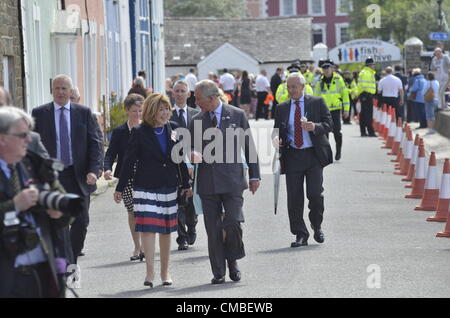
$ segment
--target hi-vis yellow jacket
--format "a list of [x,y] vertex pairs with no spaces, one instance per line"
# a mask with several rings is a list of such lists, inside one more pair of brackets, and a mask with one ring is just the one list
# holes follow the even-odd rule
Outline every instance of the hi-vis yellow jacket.
[[333,77],[329,85],[323,82],[325,75],[322,75],[319,81],[316,83],[315,88],[314,95],[323,97],[330,111],[338,110],[342,109],[345,111],[349,111],[350,109],[349,92],[343,79],[341,76],[334,72],[333,73]]
[[[288,100],[289,98],[289,96],[287,88],[287,83],[285,82],[278,86],[276,93],[276,99],[278,103],[282,103]],[[314,93],[312,87],[308,84],[306,84],[304,90],[304,94],[307,95],[314,95]]]
[[358,87],[355,80],[352,80],[350,83],[344,80],[345,83],[347,87],[349,94],[349,95],[354,101],[357,98],[358,94]]
[[309,70],[302,74],[304,75],[303,76],[305,77],[306,81],[307,84],[311,86],[312,86],[312,85],[314,81],[315,74],[311,72]]
[[358,79],[358,91],[357,95],[359,96],[362,92],[367,92],[371,94],[376,94],[376,81],[375,77],[376,71],[371,68],[367,66],[365,66],[361,71],[359,74]]

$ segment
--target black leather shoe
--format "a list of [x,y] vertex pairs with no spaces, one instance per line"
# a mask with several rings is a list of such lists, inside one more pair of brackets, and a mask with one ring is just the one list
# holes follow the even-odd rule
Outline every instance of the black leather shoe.
[[314,231],[314,238],[316,242],[320,243],[324,243],[325,237],[323,231],[320,229]]
[[302,246],[306,246],[308,245],[307,240],[307,238],[302,237],[298,235],[297,234],[296,241],[292,243],[291,244],[291,248],[294,248]]
[[225,281],[225,276],[221,276],[223,277],[213,277],[213,279],[211,281],[212,284],[223,284]]
[[196,236],[196,232],[192,232],[194,233],[188,233],[187,243],[190,245],[193,245],[195,243],[197,235]]
[[377,137],[377,135],[375,134],[370,134],[367,136],[372,137]]
[[229,274],[229,276],[232,281],[237,282],[241,280],[241,273],[238,267],[237,261],[232,261],[234,262],[228,262]]
[[187,242],[183,242],[179,244],[178,249],[179,251],[188,250],[188,244]]
[[338,161],[341,159],[341,153],[339,152],[337,152],[335,156],[335,160]]

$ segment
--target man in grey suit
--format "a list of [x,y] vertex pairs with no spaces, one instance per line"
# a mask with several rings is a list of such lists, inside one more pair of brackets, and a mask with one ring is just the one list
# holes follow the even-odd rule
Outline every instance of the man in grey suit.
[[[241,278],[241,273],[238,267],[237,260],[245,256],[241,224],[244,220],[243,211],[243,191],[249,187],[253,194],[257,191],[260,181],[259,163],[245,112],[235,107],[221,102],[219,88],[213,81],[204,80],[196,84],[195,95],[197,105],[203,110],[191,120],[190,131],[194,150],[191,155],[193,163],[199,163],[197,175],[197,185],[203,208],[205,225],[208,237],[208,248],[210,261],[213,274],[212,284],[221,284],[225,282],[226,264],[227,260],[231,280],[238,282]],[[245,159],[249,169],[249,186],[244,173],[244,168],[242,162],[242,150],[245,154]],[[214,134],[214,140],[208,140],[207,134]],[[230,137],[230,133],[239,132],[235,137]],[[232,148],[226,146],[232,143]],[[228,153],[231,148],[233,153]]]
[[291,232],[297,236],[291,247],[298,247],[308,245],[309,233],[303,220],[304,200],[304,193],[303,184],[306,176],[306,195],[309,201],[309,217],[314,234],[314,239],[319,243],[323,243],[325,238],[321,226],[323,219],[324,205],[323,190],[323,168],[333,162],[332,151],[327,136],[332,131],[333,123],[330,113],[322,97],[316,97],[304,95],[305,78],[299,73],[291,73],[287,79],[287,84],[290,100],[278,105],[275,120],[274,130],[272,135],[274,146],[281,149],[281,156],[280,160],[282,171],[286,176],[288,210]]
[[[47,151],[42,143],[40,136],[37,132],[30,131],[31,141],[28,145],[27,148],[28,150],[33,152],[36,153],[42,157],[47,158],[49,158],[49,155]],[[11,106],[12,104],[12,99],[9,93],[4,87],[0,86],[0,107],[3,106]]]

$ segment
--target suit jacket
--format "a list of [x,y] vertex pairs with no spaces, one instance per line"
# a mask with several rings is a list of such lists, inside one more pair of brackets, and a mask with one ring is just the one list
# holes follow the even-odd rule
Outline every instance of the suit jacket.
[[113,164],[117,157],[117,164],[114,173],[114,177],[119,178],[126,150],[128,145],[130,134],[129,128],[127,123],[126,123],[118,127],[113,130],[109,146],[107,151],[105,155],[104,163],[104,167],[105,171],[112,170]]
[[[54,245],[54,234],[57,229],[68,225],[68,218],[65,223],[60,221],[56,220],[52,220],[47,214],[40,212],[42,213],[32,213],[37,225],[41,228],[41,241],[44,241],[47,248],[42,248],[48,260],[52,275],[56,285],[59,288],[56,276]],[[14,271],[15,257],[11,257],[6,251],[2,240],[0,240],[0,298],[8,296],[14,286]],[[0,170],[0,237],[2,237],[4,227],[3,222],[5,213],[15,209],[12,200],[15,195],[9,184],[9,181],[6,177],[1,169]],[[17,167],[20,174],[23,180],[28,180],[29,176],[28,172],[31,168],[20,162]]]
[[[78,184],[83,194],[88,195],[96,190],[96,185],[88,185],[86,181],[86,177],[88,173],[94,173],[96,176],[102,170],[103,156],[103,143],[101,138],[98,133],[98,123],[95,121],[91,111],[88,107],[73,103],[71,103],[71,143],[74,169]],[[55,119],[53,102],[33,109],[32,114],[35,120],[35,131],[39,133],[43,143],[52,158],[56,158],[57,153]]]
[[[234,193],[245,190],[248,186],[242,162],[242,151],[244,151],[246,161],[249,168],[249,175],[250,179],[260,179],[259,163],[249,124],[244,111],[231,105],[223,104],[221,118],[219,128],[223,138],[223,153],[221,157],[223,163],[214,162],[209,164],[204,158],[203,162],[198,165],[197,176],[197,191],[199,195]],[[195,150],[200,152],[204,155],[210,153],[204,149],[212,142],[202,138],[206,130],[212,126],[209,112],[202,112],[194,116],[190,125],[191,138],[191,145]],[[227,127],[233,130],[240,128],[249,133],[246,137],[241,135],[241,141],[239,144],[235,138],[233,146],[233,153],[228,155],[233,161],[227,163],[227,136],[226,131]],[[195,127],[201,123],[201,136],[197,135]],[[196,140],[201,145],[201,149],[196,148]]]
[[[188,129],[189,127],[193,117],[199,113],[200,113],[200,111],[191,107],[188,106],[184,109],[187,110],[187,121],[186,125]],[[178,118],[178,114],[175,109],[170,120],[177,123],[178,127],[182,127],[182,123],[179,117]]]
[[[331,115],[322,97],[318,97],[305,95],[304,100],[305,113],[308,114],[308,120],[315,123],[315,130],[309,133],[314,149],[316,155],[322,167],[325,167],[333,162],[332,151],[327,136],[328,133],[332,131],[333,124]],[[284,145],[281,150],[281,164],[284,168],[283,159],[290,146],[286,143],[289,118],[291,106],[291,99],[278,105],[275,120],[274,130],[272,134],[272,138],[278,135],[277,128],[279,132],[279,136],[282,140]]]
[[122,192],[127,185],[129,179],[133,173],[133,165],[137,162],[134,184],[135,188],[150,189],[158,189],[164,187],[176,187],[181,184],[183,188],[190,188],[188,171],[186,166],[183,162],[178,165],[172,161],[171,155],[172,149],[176,143],[172,138],[172,129],[170,123],[164,126],[167,132],[167,150],[164,154],[158,140],[153,131],[153,128],[145,124],[142,124],[136,128],[133,128],[125,155],[123,165],[121,170],[118,184],[116,188],[117,192]]

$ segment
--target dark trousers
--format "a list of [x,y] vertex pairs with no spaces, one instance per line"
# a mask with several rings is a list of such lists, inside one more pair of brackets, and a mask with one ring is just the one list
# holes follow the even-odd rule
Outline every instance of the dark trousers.
[[398,97],[383,97],[383,104],[386,104],[388,108],[390,106],[391,106],[395,109],[396,113],[396,119],[401,118],[403,119],[403,114],[401,113],[400,106],[400,98]]
[[417,122],[418,120],[418,118],[416,113],[414,110],[415,106],[415,102],[411,100],[407,100],[407,121],[408,123],[413,122]]
[[414,112],[416,113],[416,117],[418,120],[420,124],[419,128],[427,128],[427,124],[425,108],[425,104],[423,103],[414,102]]
[[272,104],[271,117],[273,119],[275,119],[278,103],[276,100],[273,100]]
[[309,233],[303,218],[304,204],[304,190],[303,185],[306,177],[306,195],[309,202],[308,207],[310,211],[309,218],[311,225],[315,230],[320,229],[323,220],[324,206],[324,198],[322,194],[324,190],[322,186],[323,182],[323,169],[316,156],[313,148],[305,150],[296,150],[291,148],[286,153],[286,181],[289,219],[291,233],[308,239]]
[[198,107],[196,105],[196,101],[194,93],[194,91],[189,92],[191,93],[191,94],[187,101],[187,105],[190,107],[194,108]]
[[7,297],[16,298],[55,298],[59,297],[55,281],[52,276],[49,264],[46,262],[44,263],[28,266],[22,266],[14,270],[14,286],[10,293]]
[[89,195],[85,196],[82,192],[76,180],[75,173],[73,167],[69,167],[60,173],[59,180],[64,188],[69,193],[73,193],[79,195],[83,200],[83,209],[72,224],[70,228],[70,241],[72,246],[73,260],[74,264],[78,263],[77,262],[77,258],[83,248],[87,232],[87,228],[89,224],[89,215],[90,197]]
[[242,208],[243,204],[243,194],[241,190],[239,193],[232,193],[209,195],[200,195],[201,200],[204,213],[204,221],[208,239],[208,248],[209,256],[212,272],[215,277],[221,277],[225,275],[226,271],[226,261],[231,262],[243,258],[245,254],[241,224],[244,220]]
[[[370,135],[374,135],[375,133],[372,125],[373,115],[373,95],[366,92],[365,92],[360,95],[361,108],[360,117],[360,127],[361,135],[363,136],[368,134]],[[366,134],[366,130],[367,128],[367,132]]]
[[197,214],[196,214],[193,202],[193,197],[189,197],[186,206],[178,206],[178,225],[177,229],[178,237],[176,240],[178,244],[182,244],[183,242],[187,242],[189,237],[196,233],[196,227],[198,220]]
[[354,109],[353,113],[356,117],[357,114],[356,105],[355,101],[351,98],[350,99],[350,105],[349,116],[348,118],[344,118],[344,112],[342,112],[342,119],[344,124],[351,124],[352,109]]
[[333,133],[336,144],[336,151],[337,153],[341,153],[343,138],[341,130],[341,110],[335,110],[330,112],[333,122]]
[[256,114],[255,118],[256,120],[260,118],[268,119],[268,106],[265,104],[264,103],[266,98],[268,94],[267,92],[257,92],[257,107]]

